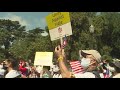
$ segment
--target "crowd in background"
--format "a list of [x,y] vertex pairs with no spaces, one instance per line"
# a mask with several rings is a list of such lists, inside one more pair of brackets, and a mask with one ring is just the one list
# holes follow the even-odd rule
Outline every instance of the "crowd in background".
[[[82,73],[74,73],[69,64],[70,64],[69,60],[66,60],[66,56],[64,51],[63,50],[60,46],[57,46],[55,49],[55,53],[57,57],[56,59],[57,61],[58,62],[53,64],[55,65],[51,66],[43,66],[39,65],[35,66],[34,65],[31,61],[32,60],[25,61],[25,60],[21,58],[18,60],[11,58],[6,59],[0,62],[0,78],[120,78],[120,61],[108,62],[106,61],[108,60],[101,60],[101,56],[98,51],[94,50],[88,50],[87,52],[85,51],[81,51],[82,59],[81,57],[80,63],[84,70]],[[66,66],[69,65],[69,67]]]
[[18,63],[17,60],[10,58],[5,60],[1,62],[0,63],[0,78],[63,78],[61,77],[60,76],[60,71],[57,65],[54,65],[50,67],[51,66],[40,66],[42,65],[34,66],[30,59],[28,62],[22,59],[18,60],[20,61]]

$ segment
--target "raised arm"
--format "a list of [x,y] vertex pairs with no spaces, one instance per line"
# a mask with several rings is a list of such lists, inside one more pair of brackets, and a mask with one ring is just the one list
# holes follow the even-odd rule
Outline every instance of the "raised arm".
[[64,62],[63,50],[60,46],[59,44],[59,46],[55,48],[55,52],[58,60],[61,73],[62,77],[65,78],[71,78],[71,73],[67,68]]

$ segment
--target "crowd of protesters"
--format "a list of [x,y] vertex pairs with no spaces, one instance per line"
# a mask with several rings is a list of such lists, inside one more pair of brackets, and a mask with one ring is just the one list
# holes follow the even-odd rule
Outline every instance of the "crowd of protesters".
[[[4,61],[0,62],[0,78],[120,78],[120,61],[107,62],[107,60],[101,60],[101,56],[99,52],[95,50],[86,50],[88,51],[82,50],[80,51],[81,57],[81,59],[79,61],[83,69],[83,72],[81,73],[74,73],[72,69],[71,68],[70,63],[67,59],[66,61],[66,56],[63,48],[60,47],[60,45],[55,48],[56,62],[53,66],[40,66],[42,65],[34,66],[34,64],[30,61],[32,60],[26,61],[21,58],[18,60],[11,58],[5,59]],[[69,68],[68,66],[69,64]]]
[[60,71],[57,65],[53,65],[52,67],[48,66],[40,66],[42,65],[34,66],[29,60],[28,62],[22,59],[18,60],[20,61],[18,63],[17,60],[12,58],[10,58],[5,60],[1,62],[0,63],[0,78],[59,78],[60,72]]
[[81,56],[82,56],[80,61],[81,65],[83,68],[83,73],[74,73],[74,72],[69,70],[66,65],[65,63],[66,59],[66,57],[63,47],[62,49],[60,45],[56,47],[55,50],[56,55],[59,63],[59,67],[61,72],[62,77],[65,78],[120,78],[120,61],[107,62],[107,60],[102,60],[101,57],[100,53],[98,51],[94,50],[81,50],[80,52]]

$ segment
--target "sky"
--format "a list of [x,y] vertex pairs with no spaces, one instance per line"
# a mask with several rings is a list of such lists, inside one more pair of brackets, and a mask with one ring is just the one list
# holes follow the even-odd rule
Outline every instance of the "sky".
[[31,30],[37,27],[41,27],[39,28],[44,29],[47,24],[46,23],[45,17],[51,13],[52,12],[0,12],[0,19],[9,19],[13,21],[19,21],[22,26],[26,26],[26,30]]
[[47,24],[46,23],[45,17],[51,13],[53,12],[0,12],[0,19],[9,19],[13,21],[19,21],[21,25],[26,26],[26,30],[31,30],[37,27],[41,27],[39,28],[44,29]]

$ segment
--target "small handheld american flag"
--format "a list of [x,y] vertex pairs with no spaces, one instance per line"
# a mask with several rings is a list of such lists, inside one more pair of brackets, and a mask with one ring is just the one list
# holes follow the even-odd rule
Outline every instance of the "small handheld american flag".
[[63,43],[62,48],[65,48],[67,44],[67,38],[65,34],[65,37],[63,39]]
[[105,78],[109,78],[109,69],[107,69],[105,74],[104,77]]
[[70,63],[73,73],[75,74],[79,73],[83,73],[84,70],[83,69],[80,63],[80,61],[71,61]]

